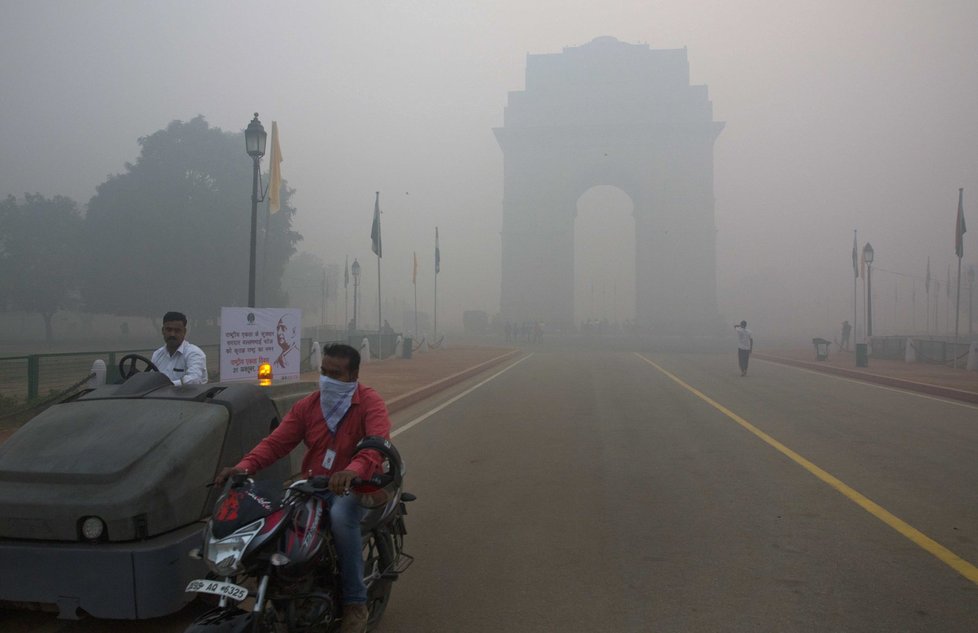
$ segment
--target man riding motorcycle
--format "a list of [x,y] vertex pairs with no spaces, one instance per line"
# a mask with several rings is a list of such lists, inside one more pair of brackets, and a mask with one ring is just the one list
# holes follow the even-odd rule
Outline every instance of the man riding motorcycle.
[[379,473],[383,458],[374,450],[362,451],[353,457],[357,443],[366,436],[379,436],[390,440],[390,422],[385,403],[374,390],[358,383],[360,354],[354,347],[334,343],[324,348],[321,368],[320,389],[296,403],[277,428],[234,466],[222,469],[214,480],[220,486],[233,474],[253,474],[287,455],[302,441],[308,447],[302,463],[303,474],[308,477],[319,475],[329,476],[329,488],[330,524],[339,559],[344,604],[341,633],[362,633],[366,627],[368,615],[360,526],[363,510],[355,496],[348,493],[355,478],[367,479]]

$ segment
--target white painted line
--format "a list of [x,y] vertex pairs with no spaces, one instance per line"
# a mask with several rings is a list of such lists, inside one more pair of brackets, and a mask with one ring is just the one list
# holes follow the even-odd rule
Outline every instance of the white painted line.
[[394,430],[390,434],[392,438],[424,421],[430,417],[484,385],[531,357],[534,353],[530,353],[489,377],[447,401],[402,426]]

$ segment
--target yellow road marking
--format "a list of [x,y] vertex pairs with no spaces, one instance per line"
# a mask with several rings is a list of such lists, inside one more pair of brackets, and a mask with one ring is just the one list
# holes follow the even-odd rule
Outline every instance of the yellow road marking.
[[861,507],[875,517],[947,565],[972,582],[978,585],[978,568],[896,516],[826,471],[822,469],[739,416],[646,357],[636,352],[637,356],[682,387],[713,407],[768,444]]

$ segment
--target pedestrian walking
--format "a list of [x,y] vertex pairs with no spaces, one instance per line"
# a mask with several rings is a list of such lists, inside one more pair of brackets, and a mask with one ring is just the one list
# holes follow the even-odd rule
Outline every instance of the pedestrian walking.
[[849,351],[849,342],[851,330],[852,329],[850,323],[845,319],[842,324],[842,335],[841,341],[840,348],[844,350]]
[[748,368],[749,358],[752,351],[753,343],[752,332],[747,329],[747,324],[746,320],[742,320],[739,325],[734,325],[734,328],[738,335],[738,359],[742,377],[746,376]]

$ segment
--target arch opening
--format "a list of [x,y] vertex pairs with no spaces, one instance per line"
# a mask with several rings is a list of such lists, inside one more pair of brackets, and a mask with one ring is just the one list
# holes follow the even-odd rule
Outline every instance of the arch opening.
[[574,227],[574,314],[576,326],[611,332],[620,331],[624,323],[635,319],[636,279],[636,230],[633,200],[622,189],[609,185],[592,186],[577,199]]

